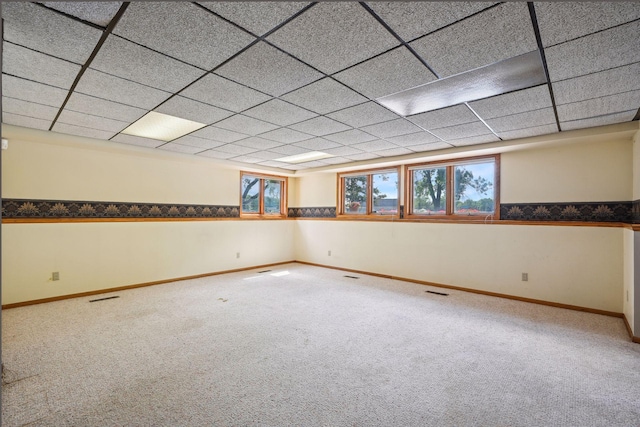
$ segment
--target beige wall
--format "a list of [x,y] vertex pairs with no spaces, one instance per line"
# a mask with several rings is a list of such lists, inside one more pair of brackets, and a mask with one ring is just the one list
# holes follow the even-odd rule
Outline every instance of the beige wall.
[[[623,257],[622,230],[617,228],[454,224],[327,221],[296,221],[296,255],[298,260],[321,264],[499,293],[622,313]],[[521,282],[522,272],[529,273],[529,282]]]
[[633,142],[633,200],[640,200],[640,130],[635,135]]
[[634,231],[625,229],[623,232],[623,291],[622,296],[623,308],[622,312],[623,312],[632,330],[634,329],[634,323],[635,315],[634,311],[635,285],[635,269],[634,265],[635,261],[634,256],[635,252],[634,247]]
[[295,207],[315,207],[336,206],[337,198],[337,173],[318,173],[316,174],[301,176],[296,179],[298,184],[296,194],[294,200],[290,200],[290,206]]

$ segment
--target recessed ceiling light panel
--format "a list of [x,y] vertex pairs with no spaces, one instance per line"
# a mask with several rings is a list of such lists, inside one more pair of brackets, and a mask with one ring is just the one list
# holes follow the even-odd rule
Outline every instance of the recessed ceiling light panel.
[[159,140],[167,142],[185,135],[206,126],[206,124],[196,122],[164,114],[151,111],[122,131],[121,133],[136,136]]
[[400,92],[376,99],[380,104],[402,116],[407,116],[493,96],[546,83],[546,76],[538,50],[511,58],[486,66],[438,80]]
[[317,160],[325,158],[334,157],[333,155],[324,152],[312,151],[314,152],[309,152],[301,154],[284,157],[276,159],[274,160],[287,163],[299,163]]

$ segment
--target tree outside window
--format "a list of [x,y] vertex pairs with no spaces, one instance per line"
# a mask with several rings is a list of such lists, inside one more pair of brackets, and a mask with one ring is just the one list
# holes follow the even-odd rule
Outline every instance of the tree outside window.
[[244,173],[241,173],[241,215],[272,216],[285,216],[286,212],[286,178]]
[[347,215],[398,215],[399,196],[398,179],[399,175],[398,168],[378,171],[370,171],[356,174],[352,173],[339,175],[341,200],[340,214]]

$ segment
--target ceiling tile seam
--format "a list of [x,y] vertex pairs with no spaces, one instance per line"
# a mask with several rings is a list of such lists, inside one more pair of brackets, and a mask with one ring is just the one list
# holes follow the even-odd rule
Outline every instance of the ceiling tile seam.
[[[43,85],[49,87],[57,89],[66,90],[64,91],[69,90],[69,88],[57,86],[47,83],[45,83],[27,78],[8,73],[4,72],[1,74],[3,75],[30,82]],[[21,98],[16,98],[19,99]]]
[[546,57],[538,22],[534,4],[533,2],[527,2],[527,4],[533,29],[535,36],[545,75],[555,117],[558,131],[562,131],[561,127],[554,94],[549,73]]
[[491,9],[492,9],[497,7],[507,2],[498,2],[494,4],[460,19],[424,34],[407,41],[407,43],[412,43],[414,42],[450,27],[483,13]]
[[[563,123],[570,123],[585,120],[598,118],[602,118],[619,114],[624,113],[632,112],[636,110],[634,109],[629,109],[631,110],[627,110],[610,113],[591,116],[573,120],[563,121]],[[637,120],[636,119],[636,117],[634,117],[631,121]],[[620,122],[623,123],[625,122]]]
[[364,2],[359,2],[362,7],[375,19],[394,37],[414,55],[433,75],[440,79],[439,74],[435,72],[435,70],[406,42],[376,13]]
[[627,67],[635,65],[640,64],[640,61],[639,61],[634,62],[620,65],[605,69],[588,73],[570,77],[553,81],[551,83],[555,84],[556,83],[564,82],[565,81],[579,78],[588,76],[605,72],[625,67]]
[[206,73],[208,70],[197,65],[190,63],[178,58],[172,56],[168,54],[155,49],[120,35],[116,34],[111,34],[112,37],[116,37],[125,41],[133,44],[165,57],[179,62],[183,64],[191,67],[196,68],[201,71]]
[[515,113],[498,116],[492,117],[486,120],[492,120],[506,118],[519,115],[533,113],[541,111],[552,107],[548,106],[547,107],[543,107],[524,111],[517,112]]
[[593,35],[607,31],[613,29],[626,25],[639,21],[640,21],[640,18],[638,18],[622,23],[618,24],[586,34],[561,42],[546,46],[548,48],[559,46],[563,44],[573,42],[580,39]]
[[[50,121],[50,120],[40,117],[32,116],[19,113],[12,112],[10,111],[6,111],[4,108],[2,111],[3,114],[6,113],[23,117],[32,119],[36,119],[46,121]],[[50,108],[54,108],[56,107],[52,107]]]
[[86,21],[78,17],[50,7],[42,3],[38,2],[32,2],[36,5],[55,13],[78,22],[92,27],[101,31],[103,31],[107,28],[89,21]]
[[[429,130],[420,125],[409,120],[409,122],[423,131],[429,134],[438,140],[439,141],[435,141],[432,143],[442,142],[451,145],[445,140],[436,135]],[[388,139],[403,136],[410,135],[414,133],[420,133],[418,132],[411,132],[411,133],[392,136],[380,138],[381,139],[385,140],[385,141],[393,143],[393,141],[388,141]],[[406,148],[408,147],[401,146],[400,147]],[[409,119],[404,118],[407,120]]]
[[26,49],[39,54],[44,55],[48,57],[56,59],[75,65],[82,65],[82,64],[68,60],[69,59],[62,58],[43,52],[40,51],[27,46],[22,45],[8,40],[3,40],[3,42],[6,43]]
[[15,100],[19,101],[24,102],[35,104],[41,106],[52,108],[57,108],[50,105],[38,103],[39,102],[30,101],[19,98],[17,98],[9,96],[3,94],[2,97],[2,99],[6,99]]
[[89,57],[76,76],[76,77],[68,92],[66,97],[59,109],[49,129],[50,130],[52,129],[60,115],[64,109],[68,101],[84,73],[89,67],[104,43],[115,27],[129,5],[129,2],[124,2],[119,9],[103,32],[101,36]]
[[578,101],[574,101],[565,103],[560,103],[556,105],[561,106],[562,106],[580,103],[588,101],[591,101],[608,97],[612,96],[628,94],[628,93],[640,91],[640,87],[637,88],[639,89],[632,89],[620,92],[613,93],[609,93],[606,95],[589,98],[582,99]]
[[[129,124],[125,123],[125,126],[119,131],[115,131],[108,129],[99,128],[94,126],[90,127],[89,127],[75,123],[70,123],[66,121],[60,120],[58,120],[55,124],[59,123],[73,126],[91,130],[96,130],[104,132],[113,132],[116,134],[118,134],[127,127],[128,127]],[[118,120],[110,119],[111,120],[117,121]]]

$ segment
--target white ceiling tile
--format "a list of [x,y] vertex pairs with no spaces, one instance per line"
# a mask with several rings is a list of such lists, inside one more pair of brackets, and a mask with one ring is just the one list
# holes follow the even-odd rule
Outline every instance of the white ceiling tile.
[[90,67],[95,70],[101,71],[129,80],[171,92],[179,91],[193,81],[203,75],[203,71],[191,66],[116,36],[111,35],[107,39],[92,62]]
[[155,148],[165,143],[166,142],[153,139],[146,138],[123,134],[118,134],[111,139],[111,141],[125,144],[138,146],[142,147]]
[[348,126],[323,116],[322,116],[288,126],[289,128],[316,136],[322,136],[347,130],[352,129]]
[[468,103],[483,120],[529,111],[540,109],[553,106],[548,87],[546,84],[535,87],[492,97]]
[[557,104],[566,104],[628,91],[640,89],[640,62],[633,64],[579,77],[552,83],[555,99]]
[[112,1],[88,2],[90,1],[78,1],[56,2],[43,2],[46,6],[95,24],[106,27],[121,7],[122,2]]
[[133,122],[147,113],[147,110],[122,104],[83,94],[75,91],[70,97],[64,109],[78,112],[100,116],[117,120]]
[[331,154],[335,156],[347,156],[361,154],[365,153],[363,151],[359,149],[353,148],[353,146],[341,146],[343,147],[338,147],[324,150],[325,153]]
[[357,129],[354,129],[325,136],[325,138],[331,141],[340,143],[341,144],[350,145],[363,142],[370,141],[376,139],[376,137]]
[[410,146],[417,145],[428,144],[441,141],[438,138],[427,132],[421,131],[419,132],[400,136],[388,138],[385,139],[399,146],[405,147]]
[[362,127],[361,130],[366,132],[379,138],[387,138],[396,136],[405,135],[421,131],[422,129],[418,127],[409,121],[403,118],[378,124]]
[[434,70],[441,77],[446,77],[520,55],[526,53],[537,50],[537,44],[526,2],[507,2],[445,28],[412,42],[411,45],[417,52]]
[[446,141],[477,136],[480,136],[490,134],[491,132],[482,122],[478,121],[477,122],[467,123],[465,124],[431,130],[433,134]]
[[236,112],[239,112],[256,105],[272,98],[255,90],[244,86],[214,74],[208,74],[181,92],[183,96],[210,104],[218,107]]
[[451,24],[488,7],[495,3],[489,2],[449,2],[415,1],[391,2],[372,1],[367,4],[405,41],[410,41],[420,36],[427,34],[447,25]]
[[241,139],[247,138],[247,134],[236,132],[225,129],[218,128],[214,126],[208,126],[190,134],[192,136],[216,141],[224,143],[229,143],[234,142]]
[[259,135],[263,138],[282,143],[288,144],[297,142],[312,138],[312,135],[307,134],[290,129],[286,128],[282,128]]
[[434,142],[432,143],[422,144],[407,146],[406,148],[414,152],[418,153],[431,151],[445,149],[453,147],[449,144],[444,142]]
[[359,161],[379,158],[381,157],[377,154],[372,152],[364,152],[360,154],[356,154],[345,156],[345,157],[350,159],[354,161]]
[[106,118],[98,116],[71,111],[64,109],[58,118],[57,122],[104,131],[110,132],[112,136],[117,133],[128,127],[130,123]]
[[317,138],[310,139],[300,142],[296,143],[293,145],[315,151],[323,151],[327,149],[332,148],[340,147],[342,145],[319,137]]
[[[262,161],[258,163],[261,165],[271,167],[282,168],[291,167],[294,165],[286,163],[272,160],[267,160],[269,161]],[[278,156],[282,157],[282,154]]]
[[245,133],[251,135],[256,135],[273,130],[278,128],[278,126],[250,117],[239,114],[233,116],[216,123],[216,127],[217,127],[241,133]]
[[377,152],[375,153],[383,157],[397,156],[409,154],[411,154],[414,152],[409,149],[402,147],[398,147],[394,148],[375,151]]
[[200,152],[205,149],[209,149],[224,145],[224,143],[207,139],[197,137],[190,135],[186,135],[172,141],[172,142],[183,145],[200,148]]
[[366,98],[331,78],[324,78],[315,82],[282,96],[281,98],[302,107],[320,114],[324,114],[362,103],[368,101]]
[[591,117],[611,114],[628,110],[632,105],[640,106],[640,90],[636,90],[627,92],[568,104],[558,105],[557,108],[559,119],[563,122],[582,119]]
[[3,113],[10,113],[48,121],[49,125],[58,113],[58,108],[32,102],[24,101],[18,99],[3,97],[2,100],[2,109]]
[[401,117],[374,102],[367,102],[367,103],[348,108],[328,114],[327,116],[341,122],[354,127],[360,127],[393,120]]
[[197,154],[199,156],[207,157],[211,158],[220,159],[228,159],[238,155],[237,154],[231,153],[223,152],[212,150],[208,150]]
[[310,150],[299,147],[292,145],[282,145],[268,150],[275,153],[281,154],[281,157],[301,154],[306,153]]
[[253,164],[254,163],[258,163],[264,160],[257,157],[252,157],[253,153],[250,155],[244,155],[230,158],[229,160],[231,160],[237,162],[245,163],[249,163]]
[[73,135],[93,138],[98,139],[107,140],[113,136],[116,132],[95,129],[63,123],[59,121],[55,123],[51,131],[67,134]]
[[317,114],[281,100],[279,99],[273,99],[265,103],[259,105],[243,112],[243,114],[261,120],[278,125],[285,126],[306,120],[317,116]]
[[260,149],[238,145],[237,143],[229,144],[217,147],[213,150],[221,152],[231,153],[237,156],[240,155],[244,155],[258,151],[262,151]]
[[59,59],[16,45],[4,41],[2,53],[3,58],[2,65],[2,72],[30,80],[58,87],[64,89],[69,89],[73,83],[81,67],[71,62]]
[[299,17],[268,36],[267,40],[271,42],[323,72],[330,74],[348,67],[398,45],[398,41],[361,6],[355,2],[319,2]]
[[601,126],[612,124],[627,122],[631,121],[637,113],[637,109],[601,116],[572,121],[561,122],[561,129],[564,131],[586,128]]
[[261,164],[264,160],[265,160],[269,161],[274,159],[283,157],[283,155],[281,154],[269,151],[258,151],[250,154],[250,157],[257,159],[260,159]]
[[282,143],[272,141],[258,137],[250,137],[236,142],[232,144],[262,150],[267,150],[273,148],[283,145]]
[[406,48],[402,46],[350,68],[335,75],[333,77],[366,96],[372,99],[392,94],[434,81],[436,77]]
[[195,154],[202,151],[206,150],[206,148],[183,145],[173,142],[169,142],[157,148],[163,150],[181,153],[188,154]]
[[640,18],[640,7],[637,2],[598,2],[589,1],[585,2],[535,2],[535,9],[543,45],[546,47],[564,42]]
[[271,1],[249,2],[237,2],[229,1],[223,2],[217,1],[215,2],[199,2],[202,6],[235,23],[249,31],[257,35],[262,35],[284,22],[303,8],[307,6],[308,2],[289,2]]
[[2,123],[7,124],[37,129],[44,130],[48,130],[51,124],[52,120],[46,120],[22,115],[18,114],[14,114],[3,110],[2,115]]
[[197,122],[207,124],[211,124],[233,115],[233,112],[216,107],[183,97],[179,96],[174,96],[155,109],[154,111]]
[[2,77],[2,93],[3,97],[9,97],[59,108],[66,98],[68,91],[62,89],[31,81],[3,74]]
[[76,87],[75,91],[84,94],[140,108],[151,109],[167,99],[171,94],[167,92],[123,79],[95,70],[87,69]]
[[501,132],[497,132],[499,137],[505,140],[509,140],[513,139],[531,137],[541,135],[550,134],[558,132],[558,128],[556,124],[549,124],[551,125],[546,125],[531,127],[524,129],[520,129],[511,131]]
[[552,82],[597,72],[624,65],[640,62],[640,52],[637,41],[640,30],[640,20],[610,29],[565,43],[544,49],[550,77]]
[[325,158],[321,160],[324,163],[329,165],[340,164],[349,163],[353,160],[342,157],[331,157],[329,158]]
[[407,117],[407,119],[425,129],[429,129],[445,127],[477,121],[477,117],[473,113],[466,105],[460,104],[461,105],[452,106]]
[[84,64],[91,54],[102,34],[100,30],[66,17],[33,3],[23,2],[2,2],[3,39],[50,55],[80,64]]
[[391,149],[400,148],[394,144],[384,140],[374,140],[370,141],[351,145],[352,147],[366,152],[373,151],[377,151]]
[[453,139],[448,141],[447,142],[456,147],[465,146],[475,145],[493,142],[497,142],[501,139],[492,134],[488,134],[486,135],[482,135],[457,139]]
[[228,23],[209,12],[189,2],[131,2],[128,8],[115,29],[114,33],[155,50],[206,70],[210,70],[225,61],[253,41],[254,37]]
[[535,110],[486,120],[486,122],[496,133],[544,125],[552,124],[556,123],[556,121],[553,109],[552,107]]
[[237,82],[271,95],[278,96],[298,88],[321,78],[322,74],[310,67],[264,42],[259,42],[251,47],[216,70],[216,74],[229,78]]

